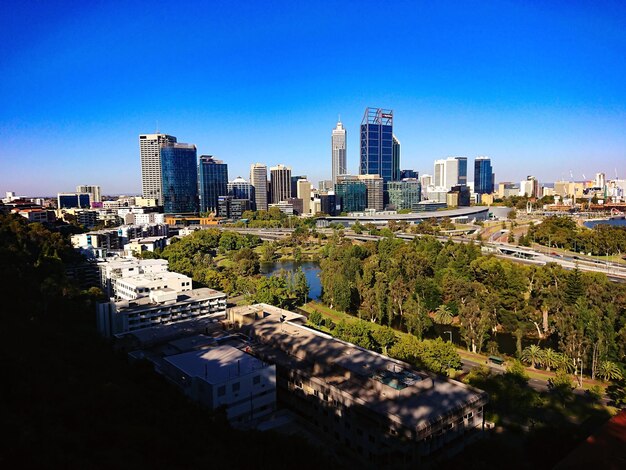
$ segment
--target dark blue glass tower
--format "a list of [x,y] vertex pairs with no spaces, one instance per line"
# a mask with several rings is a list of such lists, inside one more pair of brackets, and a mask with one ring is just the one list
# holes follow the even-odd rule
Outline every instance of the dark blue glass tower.
[[161,163],[162,185],[163,204],[165,213],[194,213],[198,212],[197,181],[197,153],[195,145],[175,143],[161,147],[160,151]]
[[[360,161],[360,174],[379,174],[383,179],[384,183],[394,180],[393,136],[393,111],[377,108],[367,108],[364,115],[361,126]],[[398,153],[398,168],[399,166],[399,151]]]
[[458,163],[458,184],[463,185],[467,185],[467,157],[454,157],[457,159]]
[[494,190],[494,176],[491,164],[490,158],[486,157],[478,157],[475,159],[474,178],[474,191],[479,194],[491,194]]
[[224,196],[228,194],[228,167],[223,161],[215,159],[211,156],[204,155],[200,157],[199,166],[199,177],[200,207],[200,212],[213,212],[217,213],[219,196]]

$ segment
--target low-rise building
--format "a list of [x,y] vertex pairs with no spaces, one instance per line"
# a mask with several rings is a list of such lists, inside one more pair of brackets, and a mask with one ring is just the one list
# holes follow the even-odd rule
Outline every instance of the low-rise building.
[[98,267],[100,274],[100,284],[106,297],[114,297],[116,294],[118,280],[130,277],[147,274],[156,274],[168,272],[168,261],[163,259],[147,259],[145,260],[133,258],[116,258],[109,260],[103,260],[98,263]]
[[230,422],[234,424],[252,421],[267,415],[276,409],[276,366],[263,361],[235,347],[228,345],[223,345],[203,350],[196,351],[165,357],[161,366],[163,374],[181,388],[193,400],[213,410],[223,406]]
[[149,296],[151,292],[159,290],[172,290],[178,293],[188,291],[192,289],[192,279],[185,275],[178,273],[166,271],[168,272],[146,273],[117,279],[114,285],[114,290],[113,294],[116,299],[123,300],[134,300],[141,297]]
[[359,347],[304,326],[305,318],[301,315],[265,304],[232,308],[228,319],[242,325],[243,331],[256,341],[253,346],[253,353],[262,360],[274,362],[277,367],[277,381],[281,399],[344,449],[351,450],[354,456],[369,464],[387,467],[419,465],[434,454],[441,456],[453,454],[463,448],[468,436],[477,434],[484,426],[483,406],[489,401],[485,392],[459,382],[417,370],[405,363]]
[[124,245],[124,251],[135,256],[140,256],[143,251],[149,251],[153,252],[157,249],[162,250],[166,247],[167,243],[167,236],[157,236],[153,237],[147,237],[132,239],[128,243]]
[[141,297],[131,301],[125,300],[104,302],[97,304],[97,322],[98,330],[104,337],[121,336],[127,333],[157,325],[166,325],[192,319],[203,318],[221,319],[226,317],[226,294],[209,288],[203,288],[180,292],[169,288],[151,291],[147,297]]

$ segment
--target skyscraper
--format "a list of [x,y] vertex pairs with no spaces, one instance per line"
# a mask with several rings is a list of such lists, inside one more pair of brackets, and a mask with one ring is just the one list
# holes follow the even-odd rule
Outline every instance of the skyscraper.
[[271,180],[270,184],[271,190],[271,202],[274,204],[284,201],[291,197],[291,168],[280,164],[270,168]]
[[340,205],[343,212],[362,212],[367,206],[367,189],[366,185],[363,181],[359,181],[358,178],[350,175],[346,175],[343,177],[338,179],[335,189],[336,203]]
[[398,181],[401,179],[400,162],[400,155],[401,145],[398,139],[394,136],[391,137],[393,141],[392,150],[392,181]]
[[360,165],[359,172],[361,175],[368,174],[376,174],[380,175],[385,183],[393,179],[393,111],[379,108],[367,108],[364,114],[360,129],[361,134],[360,139]]
[[312,186],[310,182],[305,179],[300,179],[297,183],[297,189],[296,196],[303,201],[303,207],[302,214],[309,214],[311,211],[311,200]]
[[155,198],[159,205],[163,205],[162,188],[161,155],[160,150],[163,145],[176,143],[177,139],[173,136],[162,134],[144,134],[139,136],[142,180],[142,196],[145,198]]
[[228,174],[228,167],[223,161],[215,159],[213,156],[206,155],[202,155],[199,160],[199,176],[198,183],[200,195],[200,212],[213,212],[217,213],[218,205],[218,197],[223,196],[227,194]]
[[434,179],[433,183],[435,187],[445,188],[449,191],[452,187],[460,184],[465,186],[467,183],[467,157],[448,157],[446,160],[442,159],[434,161]]
[[250,173],[250,182],[255,190],[255,209],[267,211],[268,209],[268,192],[267,169],[266,165],[259,163],[251,164]]
[[494,176],[491,164],[490,157],[480,156],[475,158],[474,177],[474,191],[478,194],[491,194],[494,190]]
[[197,154],[196,146],[192,144],[176,143],[170,143],[161,147],[160,152],[161,159],[162,193],[164,213],[196,213],[198,209],[198,177]]
[[346,155],[347,149],[347,133],[342,124],[339,120],[336,126],[333,130],[331,139],[332,159],[332,185],[336,184],[338,175],[347,174],[347,159]]
[[384,209],[384,188],[385,186],[382,178],[377,175],[359,175],[357,179],[365,184],[366,188],[367,203],[366,208],[381,211]]
[[297,176],[292,175],[291,178],[291,184],[290,193],[291,197],[297,197],[297,184],[299,180],[308,180],[308,179],[307,175],[295,175]]

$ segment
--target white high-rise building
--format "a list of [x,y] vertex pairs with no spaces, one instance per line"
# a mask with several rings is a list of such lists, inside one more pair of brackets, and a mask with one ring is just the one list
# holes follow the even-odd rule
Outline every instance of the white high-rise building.
[[603,190],[606,184],[606,177],[605,173],[597,173],[595,177],[594,184],[595,187],[600,188]]
[[250,173],[250,183],[254,188],[256,210],[268,210],[268,201],[267,195],[268,193],[267,166],[260,163],[251,164]]
[[98,203],[102,201],[101,196],[101,190],[100,186],[96,185],[79,185],[75,188],[77,193],[88,193],[90,196],[90,202],[92,203],[96,202]]
[[139,136],[142,182],[142,194],[144,198],[155,198],[161,206],[163,204],[161,166],[161,157],[160,153],[161,149],[164,145],[177,143],[176,137],[163,134],[143,134]]
[[[466,157],[450,157],[446,159],[435,160],[434,165],[434,173],[433,184],[435,187],[442,188],[449,190],[454,186],[461,184],[467,184],[467,172],[466,174],[467,161]],[[459,167],[464,163],[464,168]]]
[[347,149],[347,133],[342,124],[341,121],[338,121],[336,127],[332,132],[331,142],[332,152],[332,181],[333,187],[337,182],[337,175],[347,174],[347,159],[346,155]]

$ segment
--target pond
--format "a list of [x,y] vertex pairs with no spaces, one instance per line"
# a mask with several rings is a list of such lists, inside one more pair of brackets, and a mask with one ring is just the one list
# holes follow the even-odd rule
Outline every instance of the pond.
[[319,277],[320,268],[318,263],[314,262],[303,262],[297,263],[293,261],[275,261],[277,262],[261,263],[260,268],[261,273],[267,276],[269,276],[282,270],[295,272],[299,267],[303,270],[309,286],[309,297],[313,300],[320,300],[322,287]]

